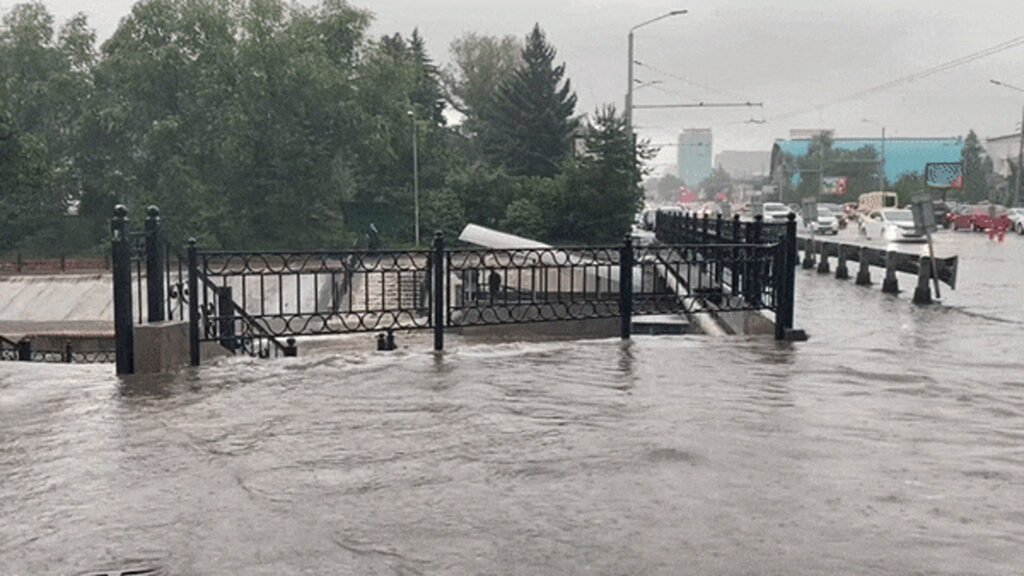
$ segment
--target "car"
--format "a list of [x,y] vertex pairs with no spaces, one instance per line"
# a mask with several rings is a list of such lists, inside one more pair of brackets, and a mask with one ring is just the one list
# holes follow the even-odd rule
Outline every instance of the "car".
[[981,204],[977,205],[963,205],[947,215],[951,227],[954,231],[965,229],[976,231],[983,231],[992,228],[1006,230],[1010,229],[1011,223],[1004,209],[1000,206],[992,204]]
[[1007,213],[1007,217],[1011,225],[1011,229],[1021,235],[1024,235],[1024,208],[1012,208]]
[[784,204],[779,202],[767,202],[763,204],[762,211],[765,223],[776,222],[783,222],[787,220],[788,215],[792,210]]
[[859,221],[859,234],[869,239],[880,239],[892,242],[922,242],[926,240],[925,234],[916,227],[911,210],[907,209],[890,208],[877,211],[873,211]]
[[839,220],[833,211],[823,205],[817,205],[816,219],[809,219],[804,221],[805,228],[816,234],[838,234],[839,228]]

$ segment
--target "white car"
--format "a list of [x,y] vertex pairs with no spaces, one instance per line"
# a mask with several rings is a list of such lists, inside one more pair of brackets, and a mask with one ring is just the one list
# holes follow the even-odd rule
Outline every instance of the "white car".
[[1007,211],[1007,216],[1010,221],[1011,229],[1015,231],[1019,234],[1024,235],[1024,208],[1013,208]]
[[780,222],[785,222],[788,216],[791,211],[789,207],[782,203],[778,202],[767,202],[763,204],[762,212],[765,223]]
[[818,234],[838,234],[839,226],[839,222],[835,214],[826,207],[817,206],[817,218],[813,220],[804,220],[805,227],[813,233]]
[[927,237],[916,229],[912,212],[908,209],[901,209],[892,208],[870,213],[867,217],[862,217],[859,221],[859,234],[869,239],[880,239],[892,242],[923,242]]

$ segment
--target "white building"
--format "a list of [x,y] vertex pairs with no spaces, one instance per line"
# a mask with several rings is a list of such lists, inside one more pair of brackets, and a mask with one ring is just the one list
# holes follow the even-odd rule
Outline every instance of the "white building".
[[1020,152],[1021,138],[1021,133],[986,139],[986,153],[993,160],[995,172],[1005,177],[1011,175],[1010,162],[1016,163]]

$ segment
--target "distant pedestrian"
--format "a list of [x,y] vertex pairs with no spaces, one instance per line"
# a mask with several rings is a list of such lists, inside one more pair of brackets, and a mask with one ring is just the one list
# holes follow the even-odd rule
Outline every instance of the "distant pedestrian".
[[488,282],[490,301],[493,305],[501,288],[501,277],[496,270],[491,270],[488,277]]

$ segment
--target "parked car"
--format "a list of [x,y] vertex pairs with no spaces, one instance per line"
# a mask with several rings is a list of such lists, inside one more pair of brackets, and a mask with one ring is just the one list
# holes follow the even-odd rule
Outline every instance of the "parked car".
[[923,242],[927,237],[916,229],[912,212],[908,209],[891,208],[872,212],[859,220],[859,233],[869,239],[880,239],[892,242]]
[[816,214],[818,218],[811,220],[804,220],[804,227],[816,234],[838,234],[839,226],[839,221],[836,214],[830,209],[823,205],[818,205]]
[[1000,206],[992,204],[983,205],[964,205],[947,215],[953,230],[967,229],[975,231],[983,231],[992,228],[1007,230],[1012,226],[1005,210]]
[[1021,235],[1024,235],[1024,208],[1012,208],[1007,213],[1007,217],[1010,223],[1011,229]]

